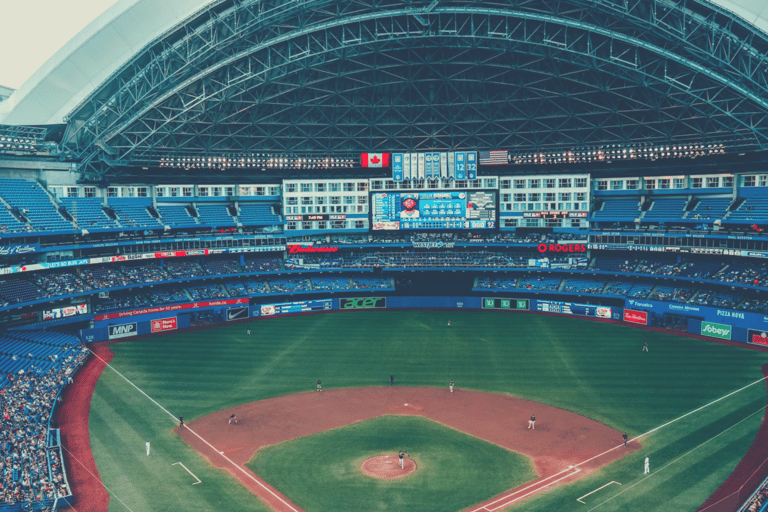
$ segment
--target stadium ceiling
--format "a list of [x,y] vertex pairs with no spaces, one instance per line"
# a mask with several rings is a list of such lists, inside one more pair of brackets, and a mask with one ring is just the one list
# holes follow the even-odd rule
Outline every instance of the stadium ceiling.
[[[156,165],[163,157],[266,153],[346,156],[361,151],[397,151],[485,149],[536,151],[616,144],[672,144],[722,143],[733,152],[768,150],[768,35],[756,27],[765,24],[760,14],[750,22],[706,0],[444,0],[422,1],[378,0],[229,0],[212,2],[156,36],[84,97],[67,115],[64,148],[85,173],[119,175],[121,169]],[[730,1],[731,9],[749,15],[748,0]]]

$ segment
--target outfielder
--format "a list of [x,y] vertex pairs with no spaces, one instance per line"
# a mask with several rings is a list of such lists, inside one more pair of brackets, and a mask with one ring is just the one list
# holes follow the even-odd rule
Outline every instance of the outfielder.
[[649,474],[650,472],[649,463],[649,459],[648,455],[646,455],[644,463],[644,474]]
[[150,454],[150,442],[148,439],[145,444],[146,449],[146,453],[148,457]]

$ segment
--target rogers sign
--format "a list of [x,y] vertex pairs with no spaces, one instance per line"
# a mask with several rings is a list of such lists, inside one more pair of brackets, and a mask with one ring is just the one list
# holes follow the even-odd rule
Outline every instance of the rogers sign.
[[552,244],[540,243],[537,248],[540,253],[551,252],[586,252],[586,244]]
[[292,245],[288,245],[287,248],[289,254],[319,253],[333,253],[338,251],[340,249],[337,247],[316,247],[310,246]]

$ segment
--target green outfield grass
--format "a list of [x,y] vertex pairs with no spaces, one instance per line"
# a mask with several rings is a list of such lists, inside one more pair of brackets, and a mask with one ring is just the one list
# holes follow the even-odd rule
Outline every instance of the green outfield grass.
[[[342,509],[359,512],[406,510],[410,512],[454,512],[534,479],[536,475],[531,461],[526,457],[423,418],[396,416],[385,416],[360,423],[271,446],[259,451],[248,467],[285,493],[291,500],[308,512],[336,512]],[[384,454],[395,455],[402,448],[416,463],[418,470],[404,479],[386,480],[375,479],[362,474],[360,466],[365,459]]]
[[[763,377],[759,366],[768,361],[767,354],[621,326],[566,318],[508,312],[406,312],[384,311],[328,314],[265,320],[112,345],[114,367],[172,413],[190,420],[233,405],[313,389],[318,378],[326,388],[387,385],[391,373],[399,385],[444,387],[451,379],[461,388],[512,394],[578,412],[634,436],[665,423]],[[766,403],[766,385],[759,384],[652,434],[642,442],[645,448],[574,484],[560,487],[514,508],[529,511],[573,510],[624,511],[693,511],[729,475],[754,438]],[[129,507],[113,499],[109,510],[143,512],[188,510],[211,511],[258,511],[267,510],[230,477],[214,469],[172,433],[173,419],[109,370],[98,383],[91,410],[91,440],[103,482]],[[590,496],[589,508],[574,499],[612,480],[622,482]],[[652,460],[653,478],[642,481],[642,458],[647,452]],[[205,482],[192,488],[190,475],[172,463],[181,461]],[[153,442],[153,455],[148,461],[143,451],[145,437]],[[644,341],[649,341],[650,353],[640,352]]]

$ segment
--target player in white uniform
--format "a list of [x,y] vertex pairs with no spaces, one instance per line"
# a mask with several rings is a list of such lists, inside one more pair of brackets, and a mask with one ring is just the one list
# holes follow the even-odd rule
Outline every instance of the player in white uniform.
[[649,459],[648,455],[646,455],[644,463],[644,474],[650,474]]
[[148,439],[145,444],[146,449],[146,453],[148,457],[150,454],[150,442]]

